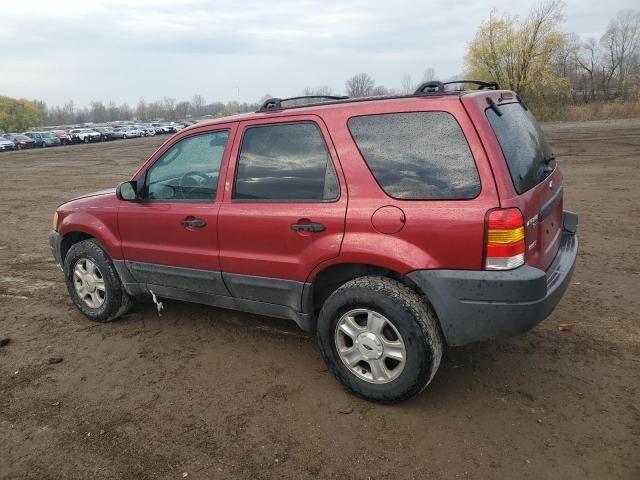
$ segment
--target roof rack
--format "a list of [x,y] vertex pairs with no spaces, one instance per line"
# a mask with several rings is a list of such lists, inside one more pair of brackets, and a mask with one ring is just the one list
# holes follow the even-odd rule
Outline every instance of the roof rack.
[[444,93],[446,85],[459,84],[473,84],[478,85],[478,90],[488,89],[499,90],[499,85],[495,82],[488,82],[476,80],[457,80],[453,81],[444,82],[436,81],[432,81],[426,82],[418,86],[413,95],[419,96]]
[[415,96],[427,95],[437,93],[444,93],[445,90],[444,87],[445,84],[439,81],[430,81],[423,83],[418,86],[414,93]]
[[[395,95],[388,95],[352,98],[347,96],[315,95],[286,98],[271,98],[265,101],[256,113],[275,111],[280,111],[286,109],[299,108],[311,106],[320,106],[345,103],[347,102],[352,103],[394,99],[411,98],[432,95],[452,95],[464,89],[444,89],[447,85],[468,83],[478,85],[478,90],[489,89],[496,90],[500,88],[496,82],[487,82],[475,80],[457,80],[447,82],[433,81],[425,82],[418,87],[415,92],[411,94]],[[315,102],[295,103],[289,106],[284,106],[283,103],[288,102],[294,102],[306,99],[322,99],[321,101]]]
[[349,98],[348,96],[317,95],[316,95],[309,95],[305,96],[302,96],[286,98],[283,99],[279,98],[272,98],[268,99],[263,103],[258,112],[263,112],[267,111],[280,110],[284,109],[281,103],[310,99],[342,100],[345,100]]

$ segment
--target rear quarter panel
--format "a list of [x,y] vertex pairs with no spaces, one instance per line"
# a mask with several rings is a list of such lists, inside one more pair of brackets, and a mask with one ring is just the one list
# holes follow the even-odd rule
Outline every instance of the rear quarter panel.
[[[434,98],[430,97],[383,102],[354,104],[354,108],[323,111],[320,107],[318,114],[323,116],[335,145],[346,180],[349,198],[346,221],[346,228],[340,256],[318,266],[310,276],[311,281],[320,270],[332,264],[345,263],[367,263],[387,268],[402,274],[421,269],[480,269],[482,265],[484,244],[484,220],[486,211],[499,205],[491,169],[482,145],[468,115],[457,97]],[[370,171],[348,129],[348,119],[355,116],[403,112],[420,112],[425,111],[441,111],[450,113],[459,124],[466,138],[476,163],[481,185],[481,192],[476,198],[469,200],[397,200],[387,195],[378,184]],[[399,232],[392,234],[379,233],[372,225],[372,216],[377,209],[384,206],[394,206],[404,211],[405,225]]]

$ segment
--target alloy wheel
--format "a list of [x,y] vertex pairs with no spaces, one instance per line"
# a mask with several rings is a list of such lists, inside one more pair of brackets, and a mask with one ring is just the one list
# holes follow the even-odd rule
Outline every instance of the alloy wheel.
[[361,379],[374,384],[381,384],[388,383],[396,379],[403,371],[406,361],[406,351],[404,341],[395,326],[384,315],[369,309],[364,308],[352,310],[344,314],[337,322],[335,333],[335,342],[337,351],[340,358],[349,371]]
[[85,258],[81,258],[76,263],[73,270],[73,281],[76,292],[82,301],[89,307],[95,309],[99,308],[104,304],[106,297],[106,290],[104,278],[99,268],[92,260]]

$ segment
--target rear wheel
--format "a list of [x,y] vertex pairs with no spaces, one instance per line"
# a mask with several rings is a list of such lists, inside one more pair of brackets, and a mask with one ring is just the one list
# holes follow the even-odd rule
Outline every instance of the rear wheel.
[[87,144],[89,143],[89,138],[87,135],[84,139],[84,143]]
[[131,305],[131,299],[124,289],[111,260],[108,255],[96,240],[90,239],[74,244],[68,251],[64,261],[64,271],[67,288],[72,299],[79,310],[91,319],[100,322],[108,322],[117,318],[127,312]]
[[326,301],[319,315],[317,333],[321,351],[328,368],[343,385],[353,392],[370,400],[386,403],[393,403],[405,400],[419,393],[429,384],[438,368],[442,356],[443,342],[434,312],[418,295],[406,286],[390,278],[369,276],[358,278],[348,282],[336,290]]

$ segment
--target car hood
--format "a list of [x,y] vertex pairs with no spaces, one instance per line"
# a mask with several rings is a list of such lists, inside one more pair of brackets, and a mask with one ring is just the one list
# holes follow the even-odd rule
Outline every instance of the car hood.
[[116,188],[111,188],[111,189],[107,189],[94,192],[81,195],[70,200],[67,203],[74,201],[91,197],[102,196],[115,195]]

